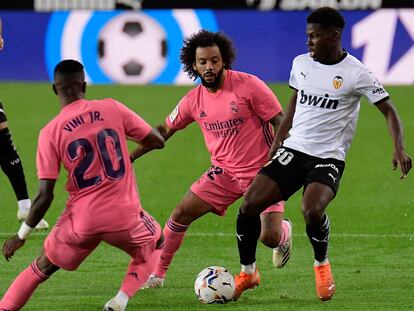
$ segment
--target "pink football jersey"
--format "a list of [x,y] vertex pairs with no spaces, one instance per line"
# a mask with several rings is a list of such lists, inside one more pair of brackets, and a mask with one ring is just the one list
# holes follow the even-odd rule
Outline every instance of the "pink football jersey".
[[144,139],[151,132],[151,126],[127,107],[113,99],[101,100],[79,100],[64,107],[57,116],[42,129],[39,137],[37,159],[38,179],[58,179],[61,162],[68,173],[66,188],[69,194],[66,206],[67,211],[71,216],[73,222],[74,232],[82,234],[90,234],[104,232],[120,231],[128,228],[133,217],[142,210],[134,173],[130,160],[126,141],[127,137],[137,141]]
[[201,84],[187,93],[166,120],[167,125],[172,129],[177,130],[184,128],[194,120],[198,123],[202,131],[207,148],[211,155],[212,164],[224,168],[239,177],[254,176],[267,160],[268,152],[273,140],[274,135],[272,127],[267,121],[282,111],[282,107],[274,94],[265,83],[255,76],[240,72],[228,70],[223,87],[215,93],[211,93]]

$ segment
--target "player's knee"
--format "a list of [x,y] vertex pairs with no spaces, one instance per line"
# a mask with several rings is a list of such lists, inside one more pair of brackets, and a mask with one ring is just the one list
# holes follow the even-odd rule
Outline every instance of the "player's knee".
[[40,271],[46,275],[50,276],[51,275],[58,270],[59,270],[59,267],[55,265],[49,260],[45,254],[43,254],[36,260],[36,264]]
[[243,202],[240,209],[244,214],[249,215],[258,215],[268,206],[264,206],[259,199],[254,193],[248,193],[244,198]]
[[176,206],[171,215],[171,218],[173,221],[182,225],[190,225],[193,221],[194,215],[193,217],[194,212],[192,211],[192,207],[181,203],[180,204]]
[[302,206],[301,210],[304,217],[306,223],[309,224],[319,223],[323,217],[324,213],[324,209],[320,206],[316,205],[310,205],[302,204]]
[[250,197],[252,196],[246,196],[243,201],[241,206],[240,209],[241,210],[243,214],[250,215],[256,214],[254,212],[254,200]]
[[267,230],[264,231],[262,230],[259,240],[266,246],[270,248],[275,248],[279,246],[280,237],[280,232],[278,232]]

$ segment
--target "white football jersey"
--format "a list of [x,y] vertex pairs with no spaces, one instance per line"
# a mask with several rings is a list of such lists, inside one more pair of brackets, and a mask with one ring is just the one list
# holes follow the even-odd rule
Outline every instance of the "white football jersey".
[[294,60],[290,76],[289,85],[298,91],[297,96],[296,108],[289,137],[284,141],[283,145],[310,155],[322,158],[333,158],[344,161],[350,146],[355,130],[359,113],[361,96],[365,96],[371,104],[376,104],[390,97],[373,74],[356,58],[348,54],[340,62],[330,65],[323,64],[313,60],[308,53],[297,56]]

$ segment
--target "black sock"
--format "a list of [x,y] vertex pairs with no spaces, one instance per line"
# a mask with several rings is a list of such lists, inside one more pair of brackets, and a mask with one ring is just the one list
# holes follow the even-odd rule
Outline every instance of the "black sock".
[[15,193],[17,200],[28,199],[28,193],[22,164],[19,156],[13,144],[10,132],[9,132],[8,128],[0,129],[0,165],[2,169],[9,179]]
[[253,264],[256,260],[256,253],[257,241],[260,236],[261,226],[260,215],[245,215],[239,210],[237,221],[237,240],[240,258],[240,264],[245,265]]
[[329,232],[330,234],[330,223],[329,219],[326,214],[321,223],[314,225],[306,225],[306,231],[313,248],[314,252],[315,260],[321,262],[325,260],[328,256]]

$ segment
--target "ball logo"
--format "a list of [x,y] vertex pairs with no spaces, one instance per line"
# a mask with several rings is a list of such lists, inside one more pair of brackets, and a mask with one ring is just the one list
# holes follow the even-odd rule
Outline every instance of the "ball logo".
[[219,31],[215,16],[211,10],[143,10],[141,11],[95,11],[84,11],[56,12],[51,15],[48,26],[45,48],[45,57],[49,78],[53,81],[53,70],[55,65],[63,59],[73,59],[81,61],[84,65],[86,79],[88,83],[159,84],[194,84],[183,71],[178,55],[184,38],[202,29],[213,31]]
[[99,33],[98,54],[98,61],[105,74],[115,82],[119,83],[134,84],[147,83],[151,81],[159,75],[165,67],[167,50],[166,34],[163,28],[156,20],[145,14],[129,13],[124,13],[114,17],[102,27]]
[[335,89],[339,89],[342,86],[343,82],[343,78],[340,76],[335,76],[333,80],[333,86]]

